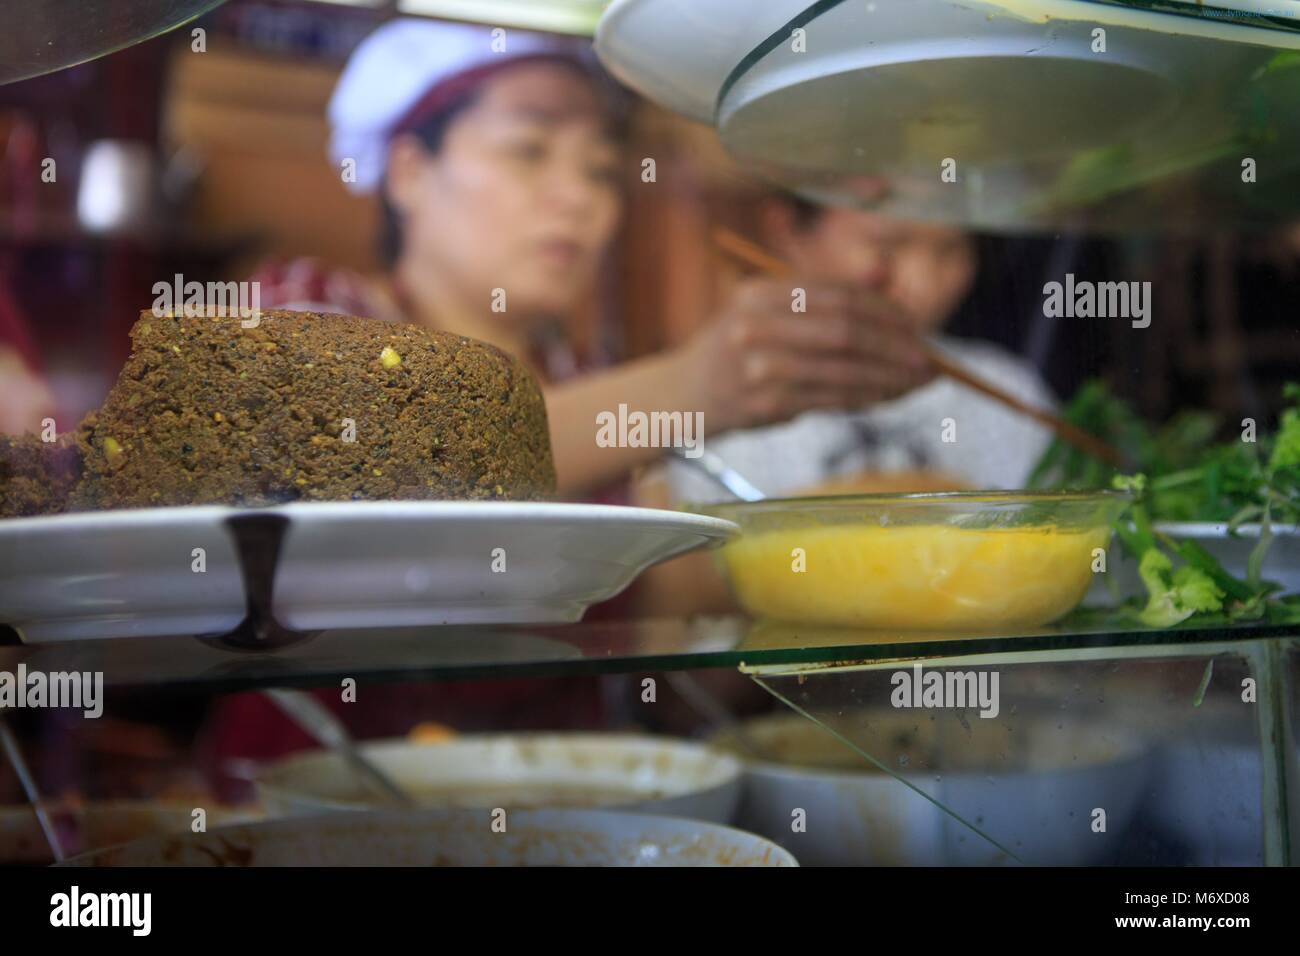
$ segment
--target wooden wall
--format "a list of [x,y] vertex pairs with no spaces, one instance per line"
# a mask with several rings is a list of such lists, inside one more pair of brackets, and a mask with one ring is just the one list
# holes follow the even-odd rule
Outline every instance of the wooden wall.
[[[337,77],[337,68],[313,62],[216,49],[196,55],[181,47],[172,58],[163,121],[163,141],[195,150],[204,168],[191,218],[195,225],[219,233],[256,232],[261,238],[259,254],[281,256],[310,255],[356,269],[372,269],[376,213],[373,200],[351,196],[327,158],[325,108]],[[251,261],[236,264],[251,269]]]

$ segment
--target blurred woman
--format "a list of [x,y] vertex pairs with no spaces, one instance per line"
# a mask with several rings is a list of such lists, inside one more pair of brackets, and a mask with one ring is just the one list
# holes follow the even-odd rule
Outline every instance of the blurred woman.
[[[706,327],[683,348],[611,368],[607,356],[580,353],[569,337],[574,311],[591,293],[622,212],[618,108],[587,47],[564,39],[512,31],[494,40],[487,27],[399,19],[383,26],[361,44],[346,67],[330,104],[331,157],[351,190],[376,195],[382,206],[384,271],[370,277],[307,260],[272,265],[258,273],[263,307],[306,307],[416,323],[488,341],[529,360],[544,381],[561,497],[583,496],[663,454],[658,448],[603,448],[595,442],[597,414],[626,404],[631,410],[703,412],[707,434],[784,419],[813,407],[858,407],[899,394],[927,379],[929,370],[906,331],[887,310],[872,311],[843,289],[823,282],[753,280],[744,284]],[[791,310],[791,285],[807,287],[810,321]]]

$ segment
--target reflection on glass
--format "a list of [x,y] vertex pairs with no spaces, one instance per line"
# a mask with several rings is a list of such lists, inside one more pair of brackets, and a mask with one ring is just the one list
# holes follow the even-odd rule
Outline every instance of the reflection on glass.
[[[810,671],[758,680],[795,711],[745,725],[767,758],[752,765],[750,795],[740,825],[778,840],[806,864],[1099,865],[1261,864],[1266,859],[1261,756],[1271,751],[1261,742],[1256,703],[1242,700],[1243,679],[1258,676],[1245,655],[991,665],[976,657],[934,668],[900,662],[897,668]],[[801,809],[807,818],[803,832],[791,830],[792,815]]]
[[225,0],[139,0],[87,3],[83,0],[24,0],[4,5],[4,29],[0,31],[0,85],[47,73],[96,58],[161,34],[218,7]]

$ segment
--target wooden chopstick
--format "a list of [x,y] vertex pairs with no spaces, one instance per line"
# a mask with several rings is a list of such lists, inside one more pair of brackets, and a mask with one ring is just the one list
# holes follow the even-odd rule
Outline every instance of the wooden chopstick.
[[[1123,455],[1108,443],[1050,412],[1030,405],[973,374],[918,337],[918,343],[936,370],[949,377],[1023,415],[1037,421],[1052,430],[1058,437],[1082,451],[1121,469],[1126,467]],[[712,237],[718,247],[740,261],[773,276],[788,277],[794,273],[788,263],[724,226],[713,229]]]

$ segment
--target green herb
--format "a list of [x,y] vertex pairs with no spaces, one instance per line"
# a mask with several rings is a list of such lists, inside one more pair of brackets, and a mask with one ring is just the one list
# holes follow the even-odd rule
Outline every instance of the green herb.
[[[1134,494],[1134,501],[1116,521],[1115,532],[1124,550],[1138,562],[1139,572],[1148,594],[1145,606],[1132,601],[1114,610],[1114,616],[1153,627],[1263,620],[1272,623],[1300,621],[1300,598],[1277,598],[1278,586],[1262,579],[1263,562],[1274,537],[1273,522],[1300,523],[1300,385],[1288,385],[1284,394],[1291,405],[1281,415],[1277,432],[1213,444],[1220,425],[1214,417],[1202,412],[1183,413],[1157,429],[1148,425],[1099,381],[1087,382],[1063,412],[1065,419],[1119,448],[1140,470],[1128,476],[1058,440],[1052,443],[1033,470],[1027,483],[1030,488],[1117,488]],[[1245,522],[1259,522],[1261,532],[1248,560],[1246,580],[1235,578],[1204,548],[1190,539],[1175,540],[1154,530],[1157,522],[1209,521],[1226,523],[1231,535]]]
[[1139,620],[1149,627],[1168,627],[1186,620],[1196,613],[1222,610],[1225,592],[1216,585],[1213,578],[1197,568],[1186,564],[1174,569],[1171,559],[1157,548],[1152,548],[1143,554],[1139,564],[1139,574],[1149,593],[1148,603],[1139,615]]

